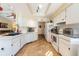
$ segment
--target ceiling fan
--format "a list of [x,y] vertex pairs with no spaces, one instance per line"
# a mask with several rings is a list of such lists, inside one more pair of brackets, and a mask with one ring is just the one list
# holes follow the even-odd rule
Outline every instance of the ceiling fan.
[[15,13],[12,13],[6,17],[14,17],[12,18],[16,19],[16,14]]
[[10,10],[6,11],[2,9],[4,9],[1,5],[0,7],[0,15],[2,15],[4,17],[13,17],[11,18],[16,19],[16,14],[12,11]]

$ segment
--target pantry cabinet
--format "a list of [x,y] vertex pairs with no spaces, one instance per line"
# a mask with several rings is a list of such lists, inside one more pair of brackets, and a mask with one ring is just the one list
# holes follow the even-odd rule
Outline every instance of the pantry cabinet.
[[67,8],[66,11],[66,24],[74,24],[79,23],[79,4],[73,4]]

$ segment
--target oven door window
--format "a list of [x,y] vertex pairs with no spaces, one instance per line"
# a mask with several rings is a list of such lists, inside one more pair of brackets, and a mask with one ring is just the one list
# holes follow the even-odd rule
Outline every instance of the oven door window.
[[57,42],[57,38],[55,36],[51,35],[51,38],[53,42]]
[[53,41],[56,42],[57,42],[57,40],[55,36],[53,36]]

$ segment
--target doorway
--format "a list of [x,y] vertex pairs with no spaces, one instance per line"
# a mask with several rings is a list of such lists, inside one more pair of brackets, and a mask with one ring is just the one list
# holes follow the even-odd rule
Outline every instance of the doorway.
[[45,26],[45,22],[39,22],[38,25],[38,37],[44,37]]

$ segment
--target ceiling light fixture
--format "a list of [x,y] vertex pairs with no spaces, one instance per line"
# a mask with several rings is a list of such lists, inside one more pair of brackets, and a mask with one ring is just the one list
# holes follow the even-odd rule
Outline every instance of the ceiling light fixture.
[[40,9],[42,8],[42,4],[40,4],[38,5]]
[[42,8],[42,4],[39,4],[37,8],[36,12],[40,12],[38,11]]

